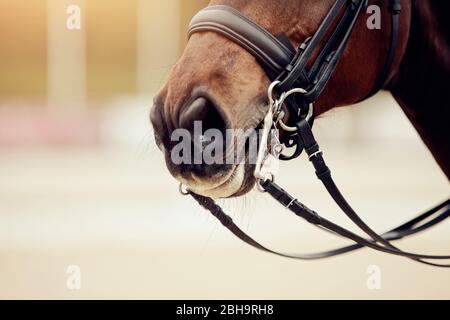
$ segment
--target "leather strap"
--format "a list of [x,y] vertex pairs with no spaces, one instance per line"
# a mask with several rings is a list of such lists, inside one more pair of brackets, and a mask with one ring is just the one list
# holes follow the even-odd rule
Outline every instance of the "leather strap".
[[[225,213],[211,198],[205,197],[193,193],[189,193],[201,206],[212,214],[217,219],[233,234],[242,241],[259,250],[280,256],[300,260],[318,260],[333,257],[361,249],[367,246],[367,242],[373,244],[373,241],[361,238],[355,235],[355,239],[364,240],[351,245],[328,251],[318,253],[302,254],[291,254],[278,252],[267,248],[249,236],[234,223],[232,218]],[[419,233],[427,230],[450,217],[450,201],[448,200],[435,207],[414,219],[381,235],[385,240],[394,241],[402,239]],[[291,197],[289,203],[284,203],[284,207],[289,206],[289,210],[295,204],[295,211],[302,212],[301,217],[305,219],[305,209],[306,207]],[[279,193],[282,189],[275,185],[271,185],[271,187],[267,186],[272,192],[274,197],[278,197]],[[307,217],[309,222],[315,221],[316,223],[319,216],[311,211],[312,217]],[[448,267],[450,266],[436,264],[428,262],[421,262],[430,265],[440,267]],[[340,234],[314,223],[312,223],[322,229],[340,235]],[[386,252],[383,249],[379,250],[378,245],[371,249]],[[326,220],[320,217],[321,222]]]
[[252,54],[257,60],[271,79],[274,80],[292,60],[296,51],[286,45],[266,30],[232,7],[221,5],[207,7],[194,16],[190,24],[189,31],[189,37],[196,33],[203,32],[215,32],[220,34],[233,41]]
[[[450,199],[426,213],[384,234],[380,235],[370,228],[350,206],[332,179],[331,172],[324,159],[323,154],[312,132],[311,128],[306,120],[302,120],[298,125],[298,132],[302,143],[315,169],[317,177],[322,182],[333,199],[350,219],[354,223],[372,239],[366,239],[324,218],[303,204],[275,183],[269,180],[262,182],[261,187],[283,206],[306,221],[323,229],[353,241],[355,245],[339,248],[331,251],[314,254],[290,254],[280,253],[267,248],[250,237],[238,227],[234,223],[213,200],[191,193],[194,198],[206,209],[210,211],[226,228],[243,241],[261,250],[286,257],[305,260],[320,259],[338,255],[366,247],[379,251],[408,258],[420,263],[433,266],[449,268],[450,264],[443,264],[431,262],[424,260],[450,260],[450,256],[428,255],[404,251],[393,245],[390,241],[401,239],[425,230],[447,219],[450,214]],[[416,226],[436,214],[439,214],[435,218],[421,225]]]
[[[374,239],[369,240],[365,239],[346,229],[320,216],[290,195],[280,187],[271,181],[265,181],[262,185],[263,187],[271,196],[296,215],[315,225],[320,226],[343,237],[351,240],[358,244],[375,250],[394,255],[410,258],[418,262],[446,268],[450,267],[450,264],[440,264],[423,261],[420,259],[443,260],[449,260],[450,256],[443,256],[427,255],[408,252],[396,249],[391,246],[386,246],[378,245]],[[383,239],[383,243],[389,241],[381,236],[377,236],[377,238]],[[447,205],[446,216],[450,215],[450,209]]]
[[[357,21],[367,4],[367,0],[354,0],[350,1],[344,0],[337,0],[334,5],[311,40],[308,42],[306,50],[303,51],[296,61],[293,61],[286,74],[281,76],[282,81],[279,86],[281,92],[287,91],[291,88],[298,86],[297,83],[300,78],[300,86],[309,91],[303,96],[307,103],[315,102],[323,91],[341,59]],[[310,71],[305,69],[313,53],[324,39],[326,35],[347,3],[348,4],[335,32],[333,33],[316,61],[314,69]],[[308,76],[307,82],[301,83],[300,75],[307,72]],[[315,73],[319,69],[323,70],[314,78],[309,78],[312,76],[311,71]],[[329,45],[337,43],[337,47]]]
[[389,50],[384,69],[383,70],[377,82],[372,90],[369,94],[367,98],[371,97],[377,93],[384,88],[389,80],[390,73],[392,72],[392,67],[394,63],[396,53],[398,45],[399,36],[400,28],[400,15],[402,8],[401,4],[401,0],[389,0],[389,11],[391,15],[392,19],[391,24],[391,37]]
[[318,144],[315,139],[310,126],[306,121],[301,121],[298,125],[299,133],[306,151],[316,171],[316,174],[318,178],[323,184],[332,198],[345,214],[363,231],[375,241],[378,242],[386,247],[396,251],[401,251],[379,235],[364,222],[345,199],[332,178],[330,170],[326,164]]

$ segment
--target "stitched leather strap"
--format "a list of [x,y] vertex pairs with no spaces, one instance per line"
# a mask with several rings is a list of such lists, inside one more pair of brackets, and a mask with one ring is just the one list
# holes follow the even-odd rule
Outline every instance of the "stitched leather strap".
[[[328,258],[351,252],[366,247],[366,242],[374,244],[371,240],[363,239],[364,243],[358,243],[328,251],[318,253],[304,254],[298,254],[282,253],[269,249],[253,239],[244,232],[233,222],[232,218],[225,214],[223,211],[212,199],[192,193],[189,194],[204,208],[220,221],[229,231],[242,241],[259,250],[284,257],[301,260],[316,260]],[[394,241],[402,239],[419,233],[425,231],[443,221],[450,216],[450,201],[448,200],[435,207],[414,219],[381,235],[385,240]],[[270,188],[275,195],[281,189],[272,185],[266,187]],[[428,262],[421,262],[430,265],[440,267],[448,267],[450,266],[436,264]],[[314,224],[322,229],[337,234],[333,231],[316,224]],[[311,221],[317,222],[315,212]],[[298,211],[302,212],[305,207],[300,204],[301,209]],[[374,250],[382,251],[375,247]],[[284,205],[287,206],[291,201]],[[289,210],[294,203],[292,202]],[[303,217],[303,214],[299,216]]]
[[[285,75],[281,75],[282,81],[279,86],[281,92],[287,91],[291,88],[297,86],[296,82],[298,81],[302,73],[307,73],[309,82],[299,84],[309,92],[304,95],[305,102],[310,103],[316,101],[325,88],[327,84],[337,67],[338,63],[341,59],[345,49],[352,34],[357,21],[367,4],[367,0],[355,0],[351,1],[341,0],[336,2],[314,36],[307,45],[307,49],[299,56],[298,60],[293,62],[292,69]],[[310,71],[305,69],[313,53],[318,47],[347,3],[345,11],[335,31],[328,40],[327,44],[324,48],[316,61],[316,67]],[[313,79],[311,72],[315,72],[320,69],[322,71]],[[329,45],[337,43],[337,47]]]
[[[326,164],[322,153],[309,125],[306,121],[303,121],[298,124],[299,134],[303,141],[303,144],[311,162],[315,168],[317,177],[323,184],[332,198],[345,214],[363,231],[375,241],[395,251],[403,252],[381,236],[380,236],[363,221],[346,200],[336,185],[332,177],[330,170]],[[410,257],[414,258],[411,254]]]
[[233,8],[222,5],[217,5],[205,8],[192,18],[189,29],[189,37],[196,33],[203,32],[215,32],[220,34],[235,42],[254,56],[258,61],[272,80],[276,78],[292,60],[296,52],[276,38],[266,30]]
[[[291,196],[284,190],[274,183],[268,180],[262,184],[263,188],[274,198],[296,215],[311,223],[324,228],[343,237],[351,240],[358,244],[375,250],[394,255],[410,258],[418,262],[435,266],[444,267],[449,268],[450,264],[441,264],[433,263],[421,260],[422,259],[439,260],[450,260],[450,256],[443,256],[427,255],[408,252],[400,250],[391,245],[385,246],[377,244],[376,241],[389,243],[389,240],[384,238],[383,236],[376,236],[377,240],[373,239],[369,240],[365,239],[346,229],[320,216],[316,213],[310,210],[303,204]],[[445,214],[447,218],[450,213],[450,209],[447,204],[447,209]],[[287,203],[281,199],[291,198],[291,200]]]
[[389,0],[389,11],[391,15],[392,19],[391,24],[391,37],[389,50],[385,65],[379,78],[377,82],[372,90],[369,94],[367,98],[371,97],[383,89],[389,80],[389,77],[393,66],[398,45],[400,28],[400,15],[402,8],[401,4],[401,0]]

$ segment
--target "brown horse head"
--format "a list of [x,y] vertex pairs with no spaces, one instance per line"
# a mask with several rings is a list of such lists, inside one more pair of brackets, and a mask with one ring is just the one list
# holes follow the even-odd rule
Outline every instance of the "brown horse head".
[[[249,164],[174,164],[171,158],[171,152],[174,146],[171,136],[175,129],[184,129],[189,132],[193,131],[195,121],[202,121],[203,130],[214,128],[223,132],[227,129],[241,129],[245,130],[255,128],[261,123],[268,109],[267,90],[270,82],[265,73],[253,56],[235,43],[218,34],[212,32],[194,33],[190,40],[181,58],[171,71],[165,84],[155,99],[151,114],[151,119],[159,147],[165,153],[167,165],[172,175],[196,193],[216,198],[242,195],[254,187],[253,166]],[[387,0],[375,0],[371,3],[382,7],[382,30],[372,30],[367,27],[368,14],[361,17],[335,73],[315,106],[315,114],[319,115],[334,107],[353,104],[365,98],[373,88],[384,66],[390,42],[390,21],[387,9]],[[313,35],[333,4],[334,0],[317,1],[313,0],[214,0],[211,5],[221,4],[233,7],[275,35],[286,34],[294,47],[298,47],[304,40]],[[410,16],[410,2],[405,0],[396,59],[390,77],[394,76],[406,48],[408,36]]]

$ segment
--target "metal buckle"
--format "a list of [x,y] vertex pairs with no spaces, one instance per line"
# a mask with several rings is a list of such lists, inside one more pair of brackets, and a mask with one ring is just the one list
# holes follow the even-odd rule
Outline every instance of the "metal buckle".
[[259,181],[265,181],[269,178],[262,173],[262,168],[266,159],[268,151],[268,143],[269,135],[274,123],[274,114],[278,111],[279,105],[278,100],[274,99],[273,92],[276,86],[281,82],[275,81],[269,86],[268,91],[269,106],[269,110],[266,115],[263,122],[263,133],[261,139],[260,147],[258,151],[258,155],[257,159],[254,173],[254,177]]
[[179,191],[181,195],[186,196],[190,195],[190,192],[188,188],[186,187],[181,183],[179,185]]
[[[281,95],[279,101],[280,107],[284,104],[285,100],[290,96],[294,94],[306,94],[307,92],[305,89],[301,88],[295,88],[291,90],[286,92]],[[281,129],[287,132],[295,132],[297,131],[297,127],[290,127],[288,126],[284,123],[282,118],[280,117],[277,121],[277,125],[279,125]],[[314,113],[314,104],[310,102],[309,106],[308,113],[305,120],[309,122],[312,117],[313,117]]]
[[290,209],[290,207],[298,200],[295,198],[293,199],[292,199],[288,205],[287,204],[286,209]]
[[271,182],[275,182],[275,177],[274,175],[270,173],[268,178],[262,179],[257,179],[257,187],[258,191],[262,193],[266,193],[268,191],[264,189],[261,183],[265,181],[270,180]]
[[322,154],[324,153],[320,150],[314,153],[309,156],[309,160],[310,160],[315,157],[321,154]]
[[[298,127],[288,127],[283,121],[283,113],[282,108],[286,99],[293,94],[307,94],[306,90],[302,88],[295,88],[289,91],[282,93],[278,99],[274,98],[274,91],[277,85],[281,83],[280,81],[275,81],[269,86],[268,91],[269,109],[263,121],[263,133],[261,138],[261,142],[255,167],[254,176],[257,180],[258,187],[259,191],[265,192],[266,191],[261,189],[260,182],[270,179],[274,180],[274,175],[271,173],[263,174],[262,170],[265,160],[266,162],[269,147],[268,142],[270,132],[274,126],[278,126],[283,130],[290,132],[296,132]],[[308,121],[313,117],[314,109],[313,103],[311,103],[305,120]]]

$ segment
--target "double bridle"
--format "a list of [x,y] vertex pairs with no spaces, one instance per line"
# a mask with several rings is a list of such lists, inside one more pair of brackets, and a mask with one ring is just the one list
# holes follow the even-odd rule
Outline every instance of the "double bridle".
[[[320,228],[353,241],[355,244],[330,251],[313,254],[286,254],[273,251],[258,243],[239,228],[233,221],[212,199],[198,195],[188,190],[185,194],[189,194],[214,215],[226,228],[243,241],[261,250],[286,257],[307,260],[320,259],[335,256],[366,247],[379,251],[409,258],[421,263],[441,267],[450,267],[450,265],[431,262],[424,260],[448,260],[450,256],[441,256],[418,254],[404,251],[394,246],[391,242],[419,233],[445,220],[450,214],[450,199],[414,219],[398,227],[380,235],[367,225],[352,208],[343,196],[333,180],[320,148],[312,132],[314,117],[314,103],[322,93],[341,59],[355,26],[368,4],[368,0],[337,0],[314,35],[307,39],[296,51],[284,35],[274,36],[238,11],[228,6],[212,6],[202,10],[192,19],[189,35],[200,32],[212,31],[220,34],[235,42],[252,54],[260,64],[273,82],[268,91],[269,109],[263,123],[263,133],[255,171],[255,176],[259,188],[270,195],[291,212]],[[269,133],[274,128],[282,132],[282,138],[278,147],[295,149],[294,154],[287,156],[280,153],[279,158],[283,160],[294,159],[305,151],[314,167],[318,178],[341,209],[358,227],[371,238],[366,239],[324,218],[306,206],[275,183],[272,174],[263,173],[262,168],[270,150],[275,147],[268,144]],[[401,0],[389,0],[389,11],[392,19],[391,42],[385,66],[369,96],[374,94],[384,87],[391,73],[398,43],[401,6]],[[319,49],[316,60],[311,61],[314,52]],[[275,91],[279,94],[276,98]]]

